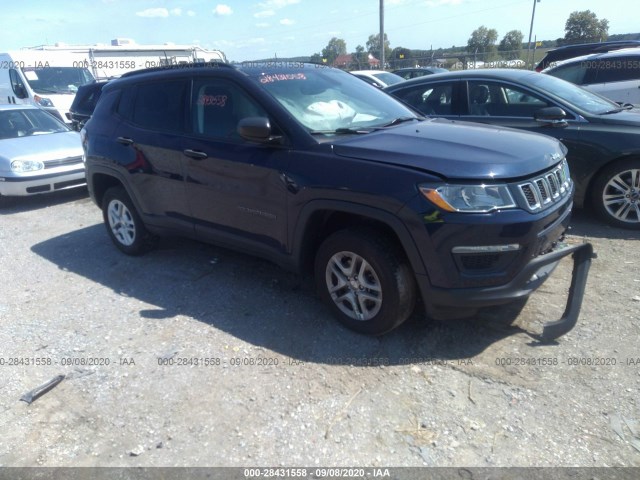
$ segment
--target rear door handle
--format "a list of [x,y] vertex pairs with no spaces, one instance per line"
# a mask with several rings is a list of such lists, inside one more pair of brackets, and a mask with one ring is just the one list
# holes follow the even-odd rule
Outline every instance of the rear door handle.
[[208,158],[208,156],[205,152],[199,151],[197,150],[187,149],[183,151],[185,155],[196,160],[202,160]]
[[132,145],[134,142],[131,138],[123,137],[119,137],[116,139],[118,143],[119,143],[126,146]]

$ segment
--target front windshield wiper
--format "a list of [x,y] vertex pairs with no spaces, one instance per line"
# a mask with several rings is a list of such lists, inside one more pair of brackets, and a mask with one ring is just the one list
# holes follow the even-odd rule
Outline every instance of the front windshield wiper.
[[384,125],[376,127],[377,128],[383,128],[390,127],[406,122],[414,120],[420,120],[420,118],[415,116],[407,116],[405,117],[400,117],[396,118]]
[[362,128],[342,128],[338,128],[334,130],[314,130],[309,132],[313,135],[321,134],[324,135],[339,134],[337,135],[350,134],[365,134],[370,133],[373,131],[372,127]]
[[37,93],[49,93],[54,94],[58,93],[58,91],[50,89],[42,88],[38,88],[33,90]]
[[310,131],[311,135],[318,134],[366,134],[371,132],[389,127],[395,126],[402,123],[414,120],[421,120],[421,117],[411,116],[406,117],[399,117],[387,123],[382,125],[362,127],[356,127],[346,128],[344,127],[333,130],[316,130]]
[[601,113],[603,115],[617,113],[626,110],[630,110],[634,108],[634,105],[627,103],[625,104],[620,106],[620,107]]

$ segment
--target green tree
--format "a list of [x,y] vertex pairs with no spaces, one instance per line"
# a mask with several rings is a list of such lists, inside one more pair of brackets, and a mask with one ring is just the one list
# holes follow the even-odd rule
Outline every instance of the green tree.
[[342,39],[336,38],[338,37],[333,37],[328,43],[326,47],[322,51],[322,56],[326,61],[327,64],[332,65],[337,57],[340,55],[344,55],[347,53],[346,42]]
[[323,63],[322,58],[322,54],[320,53],[315,53],[312,55],[311,56],[309,61],[312,63],[322,64]]
[[487,61],[495,58],[496,50],[496,44],[498,37],[498,32],[494,29],[488,29],[484,26],[481,26],[473,31],[467,43],[468,51],[473,54],[478,54],[478,59],[481,60]]
[[365,49],[362,45],[358,45],[355,50],[355,52],[352,56],[353,60],[352,62],[351,69],[358,70],[367,68],[368,62],[368,56]]
[[512,30],[507,33],[500,42],[498,49],[502,54],[504,58],[508,60],[517,59],[521,58],[523,37],[523,33],[518,30]]
[[[378,34],[370,35],[366,43],[367,52],[372,55],[376,58],[380,59],[380,37],[379,32]],[[384,45],[385,59],[390,59],[392,54],[392,49],[391,49],[387,34],[385,32],[384,37]],[[382,64],[380,67],[383,68]]]
[[607,19],[598,20],[597,15],[589,10],[583,11],[575,11],[571,13],[565,25],[565,32],[564,43],[568,44],[605,41],[608,37],[608,33],[609,23]]

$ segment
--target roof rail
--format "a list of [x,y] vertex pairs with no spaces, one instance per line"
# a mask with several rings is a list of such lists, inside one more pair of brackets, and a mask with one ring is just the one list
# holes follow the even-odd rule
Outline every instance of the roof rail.
[[127,72],[119,78],[124,78],[142,74],[163,71],[181,70],[193,68],[235,68],[231,64],[220,61],[213,61],[209,62],[189,62],[177,64],[173,64],[137,70]]

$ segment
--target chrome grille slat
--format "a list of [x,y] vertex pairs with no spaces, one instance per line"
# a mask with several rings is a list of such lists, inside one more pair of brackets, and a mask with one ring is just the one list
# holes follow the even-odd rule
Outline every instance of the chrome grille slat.
[[548,207],[558,202],[566,196],[571,190],[571,180],[568,174],[568,168],[566,159],[551,170],[541,175],[537,176],[522,183],[518,184],[518,189],[528,210],[532,212],[536,212]]
[[82,163],[82,156],[72,157],[58,160],[49,160],[44,162],[44,168],[47,169],[55,168],[57,167],[71,165]]

